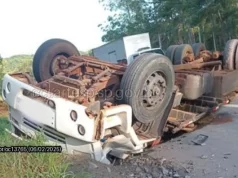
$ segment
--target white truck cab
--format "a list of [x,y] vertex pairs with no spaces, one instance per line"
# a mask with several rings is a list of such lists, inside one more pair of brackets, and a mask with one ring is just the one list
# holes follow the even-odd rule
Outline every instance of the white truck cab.
[[149,33],[141,33],[143,34],[138,34],[124,37],[115,41],[113,41],[93,49],[92,50],[93,56],[103,61],[105,61],[116,64],[119,63],[124,64],[128,64],[132,61],[139,55],[140,55],[144,53],[155,53],[164,55],[164,51],[160,48],[152,48]]
[[142,49],[140,51],[140,49],[135,53],[131,54],[128,58],[127,60],[127,64],[129,64],[138,56],[145,53],[155,53],[164,55],[165,54],[163,50],[160,48],[146,48],[146,49],[144,48]]

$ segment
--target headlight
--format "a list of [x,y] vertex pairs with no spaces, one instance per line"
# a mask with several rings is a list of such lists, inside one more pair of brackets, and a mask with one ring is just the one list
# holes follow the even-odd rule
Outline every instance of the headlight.
[[83,136],[84,134],[85,136],[85,129],[82,125],[78,125],[78,130],[79,134]]
[[6,92],[4,88],[3,90],[3,95],[5,99],[6,97]]
[[7,83],[7,88],[9,93],[11,90],[11,84],[9,83]]
[[77,112],[73,110],[70,112],[70,116],[72,121],[76,121],[78,117],[77,114]]
[[48,99],[48,104],[51,108],[55,109],[55,103],[53,101],[49,100]]

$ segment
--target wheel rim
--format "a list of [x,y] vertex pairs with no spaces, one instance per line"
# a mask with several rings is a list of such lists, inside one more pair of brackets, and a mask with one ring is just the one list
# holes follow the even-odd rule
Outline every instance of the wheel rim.
[[60,54],[58,55],[56,55],[53,59],[51,65],[50,71],[52,74],[53,75],[57,74],[61,69],[67,68],[67,59],[64,55]]
[[[192,52],[188,51],[186,51],[185,55],[182,59],[182,64],[186,64],[190,62],[194,59],[194,54]],[[185,61],[185,59],[186,59],[186,60]]]
[[157,72],[153,72],[146,80],[143,86],[143,90],[142,95],[143,95],[142,100],[143,106],[147,109],[154,109],[159,103],[159,105],[163,102],[166,92],[166,88],[167,84],[166,80],[164,76],[160,71],[155,71]]

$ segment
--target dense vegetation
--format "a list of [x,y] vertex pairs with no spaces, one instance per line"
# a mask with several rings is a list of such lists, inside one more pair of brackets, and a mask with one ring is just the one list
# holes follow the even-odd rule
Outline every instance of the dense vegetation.
[[[32,59],[33,55],[16,55],[9,58],[1,59],[0,60],[0,92],[2,88],[2,79],[5,73],[25,72],[29,72],[32,73]],[[0,102],[1,100],[1,94],[0,96]]]
[[33,55],[16,55],[9,58],[6,58],[2,60],[3,66],[3,73],[7,73],[24,72],[32,72],[32,61]]
[[150,33],[152,44],[154,47],[159,45],[159,39],[161,39],[162,48],[166,49],[170,44],[176,44],[200,42],[204,42],[208,49],[222,50],[226,41],[232,38],[237,38],[238,26],[238,20],[236,17],[238,13],[238,0],[119,0],[99,0],[107,10],[110,10],[114,15],[108,17],[108,23],[98,25],[106,34],[101,38],[105,42],[109,42],[117,39],[123,36],[136,34],[146,32]]

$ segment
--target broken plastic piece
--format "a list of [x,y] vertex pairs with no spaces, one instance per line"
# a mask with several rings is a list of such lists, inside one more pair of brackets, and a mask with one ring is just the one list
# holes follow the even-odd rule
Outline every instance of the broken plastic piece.
[[192,141],[194,144],[199,145],[205,145],[205,143],[208,138],[208,136],[207,135],[199,134],[199,135],[195,137]]

